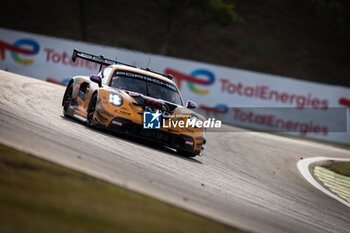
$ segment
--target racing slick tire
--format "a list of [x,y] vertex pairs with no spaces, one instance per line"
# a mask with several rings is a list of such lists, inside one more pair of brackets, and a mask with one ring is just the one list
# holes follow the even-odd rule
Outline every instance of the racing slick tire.
[[89,103],[87,111],[87,125],[92,128],[96,128],[97,127],[97,123],[94,119],[94,116],[96,111],[97,97],[97,93],[94,93]]
[[73,89],[73,85],[71,82],[67,87],[65,92],[64,95],[62,102],[63,109],[63,113],[65,117],[69,117],[68,112],[68,107],[70,106],[72,99]]
[[179,149],[177,149],[177,153],[183,156],[188,157],[194,157],[198,155],[198,154],[191,152]]

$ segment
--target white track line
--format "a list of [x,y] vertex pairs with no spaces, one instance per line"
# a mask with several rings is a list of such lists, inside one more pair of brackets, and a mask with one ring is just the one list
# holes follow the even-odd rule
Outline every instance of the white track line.
[[319,157],[318,157],[312,157],[314,158],[309,158],[303,159],[298,161],[297,166],[300,172],[304,177],[307,181],[308,181],[315,187],[323,192],[339,201],[349,207],[350,207],[350,203],[349,203],[338,196],[321,185],[321,184],[317,182],[311,173],[309,167],[312,163],[322,161],[329,160],[346,161],[350,161],[350,159],[342,158]]

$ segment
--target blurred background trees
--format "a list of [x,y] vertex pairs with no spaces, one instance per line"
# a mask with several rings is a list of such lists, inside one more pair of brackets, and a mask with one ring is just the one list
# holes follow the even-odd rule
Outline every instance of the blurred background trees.
[[310,0],[315,6],[315,12],[319,21],[323,24],[328,27],[333,27],[338,30],[342,33],[347,34],[348,37],[350,33],[350,0]]
[[210,24],[214,24],[220,26],[226,26],[233,25],[240,21],[240,19],[234,11],[234,5],[231,3],[225,3],[220,0],[153,0],[155,4],[156,14],[159,18],[159,20],[165,22],[164,35],[160,51],[160,54],[165,55],[167,51],[171,38],[192,29],[197,31],[201,29],[201,28]]

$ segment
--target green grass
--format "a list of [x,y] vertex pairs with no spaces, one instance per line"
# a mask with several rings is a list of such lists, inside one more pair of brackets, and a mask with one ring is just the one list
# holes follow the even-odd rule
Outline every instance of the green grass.
[[76,232],[177,232],[243,232],[238,230],[151,198],[119,187],[92,177],[28,155],[13,149],[0,145],[0,232],[4,233],[9,232],[46,232]]
[[325,166],[327,168],[341,175],[347,176],[350,177],[350,162],[338,162],[336,161],[330,164]]

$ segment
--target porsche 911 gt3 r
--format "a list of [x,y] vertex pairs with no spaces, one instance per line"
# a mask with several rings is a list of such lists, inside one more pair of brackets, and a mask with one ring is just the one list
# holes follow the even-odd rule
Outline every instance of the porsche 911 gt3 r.
[[[74,49],[72,59],[74,63],[77,57],[101,64],[100,65],[100,71],[97,75],[85,76],[76,76],[71,79],[67,86],[62,103],[64,116],[74,117],[84,121],[91,127],[99,127],[122,133],[131,134],[136,136],[145,138],[176,149],[181,154],[192,157],[200,154],[206,141],[205,136],[205,129],[202,127],[191,126],[183,127],[187,124],[178,124],[175,122],[192,122],[206,120],[203,116],[191,110],[197,106],[189,100],[185,107],[182,98],[176,84],[172,81],[172,77],[151,71],[147,68],[143,69],[98,56],[75,50]],[[101,66],[107,66],[103,70]]]

